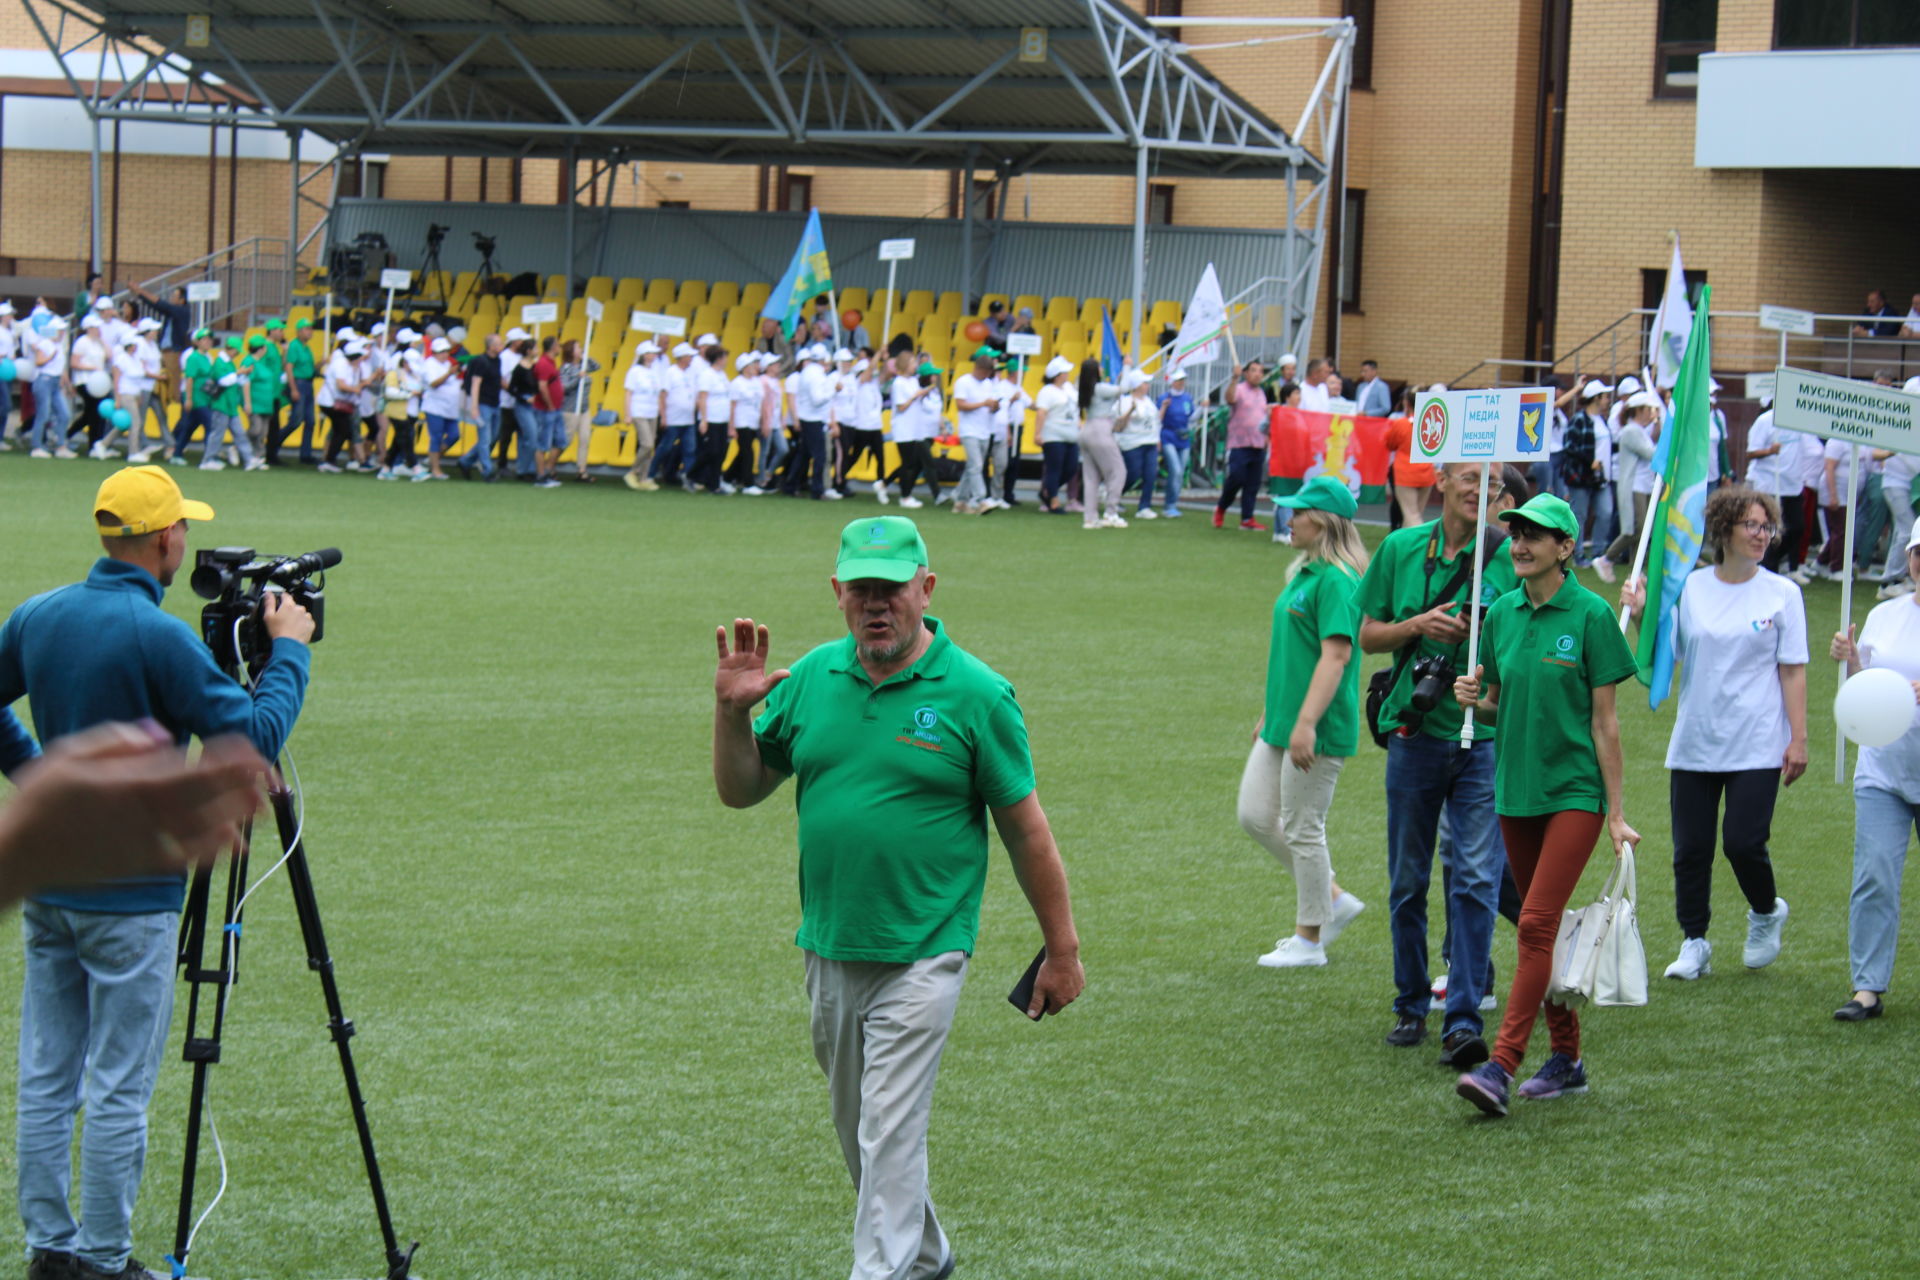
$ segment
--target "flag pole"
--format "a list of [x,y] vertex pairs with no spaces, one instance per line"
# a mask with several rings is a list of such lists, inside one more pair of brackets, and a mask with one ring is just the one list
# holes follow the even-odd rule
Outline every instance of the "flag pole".
[[[1632,569],[1626,583],[1630,587],[1641,582],[1644,574],[1644,567],[1648,558],[1651,530],[1665,486],[1664,477],[1656,475],[1647,513],[1644,519]],[[1630,607],[1623,604],[1621,609],[1620,626],[1622,633],[1626,632],[1630,617]]]
[[[1481,463],[1478,503],[1478,519],[1469,551],[1473,556],[1472,593],[1468,604],[1470,632],[1468,644],[1467,675],[1474,675],[1479,669],[1480,612],[1485,558],[1482,553],[1487,515],[1489,474],[1494,462],[1490,459]],[[1463,750],[1472,747],[1475,736],[1474,714],[1469,709],[1463,718],[1460,745]]]
[[[1840,632],[1844,634],[1849,630],[1851,618],[1856,519],[1855,507],[1858,489],[1859,445],[1849,445],[1848,492],[1845,507],[1845,522],[1841,589],[1842,597]],[[1835,783],[1845,784],[1846,739],[1844,734],[1835,734]],[[1838,684],[1843,686],[1848,678],[1847,662],[1838,663]],[[1898,542],[1897,532],[1890,546]]]

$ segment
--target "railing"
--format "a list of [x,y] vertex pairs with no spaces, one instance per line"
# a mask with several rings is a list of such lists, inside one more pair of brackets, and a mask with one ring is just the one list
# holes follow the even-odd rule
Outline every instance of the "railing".
[[286,238],[261,236],[241,241],[142,281],[138,288],[159,296],[176,287],[211,281],[221,284],[221,296],[217,302],[194,304],[197,324],[220,328],[245,328],[270,315],[284,315],[291,302],[292,260]]
[[[1854,331],[1857,326],[1884,323],[1885,318],[1843,314],[1816,314],[1813,335],[1782,334],[1758,327],[1758,311],[1713,311],[1713,368],[1720,373],[1770,372],[1780,363],[1851,378],[1866,378],[1881,370],[1891,373],[1896,384],[1920,372],[1920,339],[1864,337]],[[1447,382],[1447,386],[1504,386],[1537,384],[1556,374],[1587,374],[1616,384],[1620,376],[1639,372],[1645,360],[1651,308],[1632,310],[1551,362],[1486,358]]]

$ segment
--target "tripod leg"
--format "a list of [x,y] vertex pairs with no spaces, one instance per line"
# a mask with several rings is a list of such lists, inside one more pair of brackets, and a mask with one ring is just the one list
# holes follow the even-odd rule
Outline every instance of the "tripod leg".
[[344,1014],[322,923],[290,793],[278,780],[271,792],[271,801],[283,848],[289,849],[286,867],[306,948],[308,966],[319,975],[328,1014],[328,1030],[337,1047],[347,1093],[381,1231],[390,1280],[405,1280],[417,1242],[403,1253],[398,1247],[366,1110],[350,1046],[356,1028]]
[[[241,933],[232,926],[245,881],[247,862],[245,853],[237,851],[229,861],[226,894],[216,969],[203,968],[212,869],[202,866],[191,880],[181,928],[178,961],[189,989],[183,1058],[192,1065],[191,1082],[174,1246],[168,1260],[184,1268],[194,1224],[193,1215],[199,1146],[210,1067],[220,1061],[225,1002],[220,995],[232,981]],[[214,995],[211,1034],[200,1035],[201,992],[209,987]]]

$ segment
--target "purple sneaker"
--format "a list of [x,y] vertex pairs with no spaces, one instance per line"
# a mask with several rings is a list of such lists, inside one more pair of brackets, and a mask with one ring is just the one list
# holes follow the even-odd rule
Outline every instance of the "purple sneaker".
[[1456,1087],[1457,1093],[1490,1116],[1505,1116],[1508,1112],[1509,1088],[1511,1080],[1509,1073],[1496,1062],[1488,1061],[1459,1076]]
[[1581,1061],[1572,1059],[1561,1053],[1553,1053],[1536,1074],[1518,1087],[1519,1097],[1531,1100],[1550,1100],[1566,1094],[1584,1094],[1588,1092],[1588,1081]]

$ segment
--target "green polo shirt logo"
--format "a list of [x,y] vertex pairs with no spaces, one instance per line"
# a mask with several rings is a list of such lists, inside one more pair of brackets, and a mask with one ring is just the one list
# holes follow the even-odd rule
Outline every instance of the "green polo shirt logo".
[[1558,638],[1555,644],[1555,652],[1546,656],[1544,660],[1558,665],[1571,667],[1577,665],[1576,642],[1574,635],[1564,632]]

